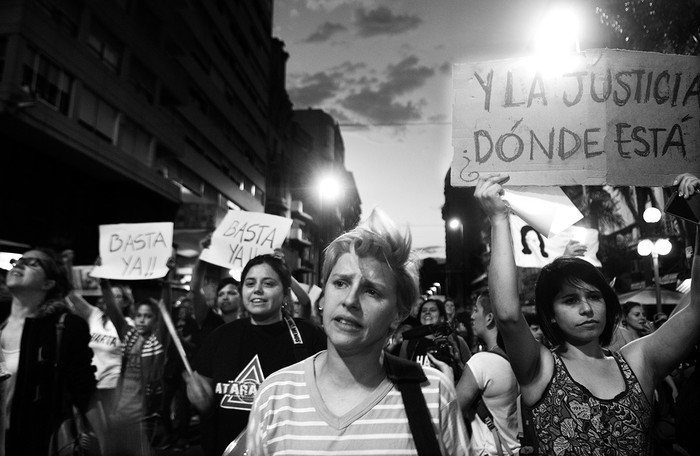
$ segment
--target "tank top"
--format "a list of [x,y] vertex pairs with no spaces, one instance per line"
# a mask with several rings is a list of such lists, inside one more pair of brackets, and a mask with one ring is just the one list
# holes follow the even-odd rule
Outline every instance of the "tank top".
[[652,408],[636,377],[623,357],[618,352],[611,352],[624,378],[625,390],[612,399],[601,399],[594,396],[582,385],[576,382],[570,375],[559,355],[552,351],[554,362],[554,373],[542,397],[532,409],[533,421],[538,439],[539,453],[559,456],[588,454],[592,455],[637,456],[651,455],[651,442]]

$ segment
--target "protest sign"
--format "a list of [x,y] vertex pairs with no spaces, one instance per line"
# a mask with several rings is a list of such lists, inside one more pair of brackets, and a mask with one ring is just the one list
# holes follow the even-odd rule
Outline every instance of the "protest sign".
[[571,226],[554,236],[547,238],[539,233],[532,226],[516,215],[510,215],[510,221],[514,255],[516,266],[524,268],[540,268],[550,263],[555,259],[563,255],[567,245],[571,240],[576,241],[586,246],[586,252],[581,258],[598,267],[602,266],[597,257],[599,243],[597,230],[583,227]]
[[99,246],[101,265],[95,267],[90,274],[93,277],[120,280],[150,280],[164,277],[168,272],[167,262],[173,254],[172,246],[173,238],[173,222],[168,222],[100,225],[99,230],[100,235]]
[[559,59],[555,68],[533,58],[454,65],[453,76],[455,100],[453,110],[453,138],[454,156],[451,171],[452,186],[474,186],[481,173],[505,172],[512,176],[507,185],[603,185],[670,186],[676,174],[700,171],[700,57],[628,51],[596,49]]
[[250,259],[262,254],[273,253],[276,248],[280,248],[288,234],[292,223],[292,219],[262,213],[239,211],[229,211],[212,235],[210,246],[201,252],[200,259],[213,264],[230,269],[233,277],[238,280],[244,266]]

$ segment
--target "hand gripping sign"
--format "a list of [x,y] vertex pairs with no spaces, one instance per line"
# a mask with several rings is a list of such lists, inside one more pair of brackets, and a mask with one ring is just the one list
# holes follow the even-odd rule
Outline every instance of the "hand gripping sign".
[[95,267],[90,274],[92,277],[119,280],[148,280],[162,278],[168,273],[167,261],[172,255],[173,231],[173,222],[168,222],[100,225],[99,230],[100,235],[99,246],[101,265]]
[[268,253],[273,253],[275,249],[280,248],[288,234],[292,223],[292,219],[262,213],[239,211],[229,211],[212,235],[210,246],[201,252],[200,259],[213,264],[230,269],[234,278],[239,280],[243,268],[248,261],[256,256]]

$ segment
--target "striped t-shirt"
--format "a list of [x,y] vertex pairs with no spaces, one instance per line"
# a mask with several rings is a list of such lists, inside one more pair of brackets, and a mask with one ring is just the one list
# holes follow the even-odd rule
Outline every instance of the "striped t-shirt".
[[[333,415],[323,401],[317,386],[314,371],[314,360],[320,353],[279,371],[266,378],[257,394],[248,425],[247,445],[252,455],[394,455],[417,455],[400,392],[386,379],[362,402],[343,416]],[[466,455],[470,451],[462,416],[457,403],[454,387],[444,375],[435,369],[423,367],[428,381],[422,385],[422,391],[429,409],[443,455]]]

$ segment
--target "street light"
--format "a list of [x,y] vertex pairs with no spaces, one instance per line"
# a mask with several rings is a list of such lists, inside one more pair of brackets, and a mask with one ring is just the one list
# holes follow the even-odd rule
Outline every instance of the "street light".
[[647,256],[651,254],[653,267],[656,296],[656,307],[657,313],[662,312],[661,293],[659,273],[659,263],[658,261],[659,255],[665,255],[671,252],[672,246],[671,242],[667,239],[663,238],[655,241],[648,239],[644,239],[640,241],[637,247],[638,254],[641,256]]

